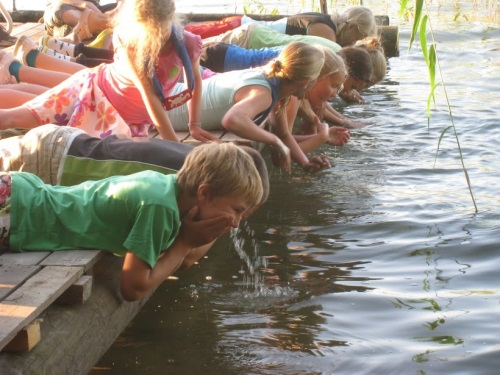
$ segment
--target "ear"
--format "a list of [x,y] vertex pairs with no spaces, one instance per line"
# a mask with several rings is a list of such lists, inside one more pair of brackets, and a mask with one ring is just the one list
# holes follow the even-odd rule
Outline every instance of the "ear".
[[210,189],[210,185],[206,183],[202,183],[204,184],[199,185],[197,192],[197,199],[199,203],[201,203],[209,201],[211,198]]

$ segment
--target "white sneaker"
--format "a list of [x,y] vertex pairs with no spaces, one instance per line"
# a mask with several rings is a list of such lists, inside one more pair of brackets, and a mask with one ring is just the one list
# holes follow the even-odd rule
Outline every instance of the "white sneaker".
[[27,37],[23,35],[23,36],[19,37],[15,45],[14,52],[14,54],[17,58],[19,60],[25,65],[28,65],[26,58],[29,52],[33,50],[37,50],[38,48],[38,44],[32,40]]
[[9,71],[9,68],[12,62],[17,60],[14,55],[11,54],[2,50],[0,50],[0,84],[8,84],[12,82],[12,78],[13,78]]

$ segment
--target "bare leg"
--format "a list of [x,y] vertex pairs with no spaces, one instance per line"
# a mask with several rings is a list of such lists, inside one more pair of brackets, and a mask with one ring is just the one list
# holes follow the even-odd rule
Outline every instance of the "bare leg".
[[64,60],[59,59],[56,57],[44,54],[45,53],[39,53],[36,58],[35,64],[36,68],[63,73],[66,73],[67,75],[71,75],[86,68],[82,65],[75,62]]
[[40,125],[40,124],[34,114],[26,107],[24,105],[10,109],[0,109],[0,130],[4,130],[12,128],[22,128],[29,129],[34,128]]
[[13,89],[6,89],[0,88],[0,109],[5,109],[14,108],[19,106],[36,97],[34,94],[21,91]]
[[66,73],[46,70],[42,69],[34,68],[23,65],[19,71],[19,78],[20,82],[32,83],[50,88],[55,86],[64,81],[72,75]]

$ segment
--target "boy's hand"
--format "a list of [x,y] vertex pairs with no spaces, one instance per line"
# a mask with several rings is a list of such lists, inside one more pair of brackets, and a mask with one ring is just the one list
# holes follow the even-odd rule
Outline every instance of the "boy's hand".
[[182,225],[178,237],[188,246],[192,248],[196,248],[210,243],[231,229],[232,218],[228,215],[222,215],[208,219],[200,220],[195,220],[195,217],[198,212],[198,206],[194,206],[182,219]]

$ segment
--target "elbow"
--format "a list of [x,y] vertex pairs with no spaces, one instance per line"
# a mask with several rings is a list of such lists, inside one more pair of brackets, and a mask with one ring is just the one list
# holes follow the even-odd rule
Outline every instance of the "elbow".
[[232,116],[230,114],[229,117],[227,114],[222,118],[221,123],[222,128],[223,128],[228,131],[232,131],[234,127],[234,120]]
[[128,285],[122,281],[121,286],[121,294],[123,299],[128,302],[133,302],[139,300],[143,298],[148,294],[148,290],[145,290],[132,287],[132,286]]
[[126,290],[122,287],[121,292],[122,298],[127,302],[134,302],[144,297],[144,294]]

